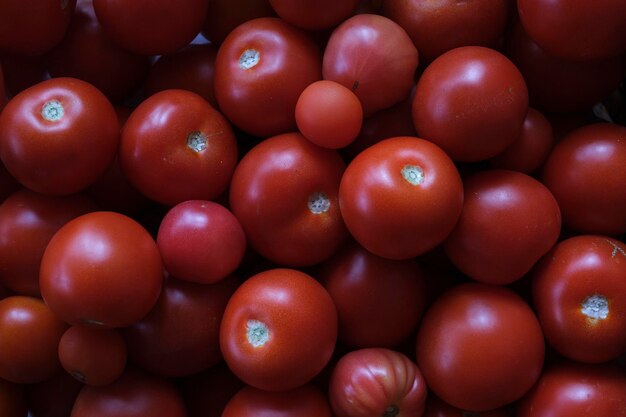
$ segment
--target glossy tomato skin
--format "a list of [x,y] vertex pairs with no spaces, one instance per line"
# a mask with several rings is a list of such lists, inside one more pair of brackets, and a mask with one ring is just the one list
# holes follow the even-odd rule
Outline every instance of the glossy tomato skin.
[[426,68],[418,81],[412,107],[413,119],[418,135],[435,143],[441,147],[456,161],[472,162],[487,159],[501,152],[519,137],[528,109],[528,92],[523,76],[511,61],[501,53],[489,48],[477,46],[457,47],[441,55]]
[[161,289],[163,277],[163,266],[157,246],[150,234],[139,223],[122,214],[98,211],[83,215],[67,223],[53,236],[44,253],[41,264],[40,277],[41,294],[53,312],[71,324],[83,324],[106,327],[122,327],[130,325],[144,317],[156,302]]
[[626,351],[626,281],[626,245],[622,242],[606,237],[597,235],[578,235],[562,241],[544,256],[533,272],[533,300],[547,340],[561,354],[575,361],[592,363],[610,361]]
[[568,417],[609,416],[622,417],[626,416],[626,376],[622,370],[610,364],[593,365],[570,362],[563,362],[546,369],[534,388],[516,406],[517,417]]
[[463,211],[453,231],[444,243],[444,249],[452,263],[464,273],[475,280],[490,284],[510,284],[525,275],[540,258],[553,247],[559,237],[561,229],[561,218],[559,206],[553,195],[542,183],[527,175],[514,171],[493,169],[482,171],[469,176],[464,180],[465,200]]
[[418,52],[408,35],[397,23],[383,16],[371,14],[358,14],[342,22],[331,34],[324,52],[323,61],[323,79],[335,81],[352,90],[360,99],[365,117],[379,110],[389,107],[407,98],[414,84],[414,76],[419,61]]
[[353,13],[357,7],[359,0],[321,0],[269,0],[270,4],[279,16],[286,21],[298,27],[309,30],[318,30],[327,29],[339,24]]
[[241,130],[256,136],[267,137],[296,130],[295,115],[295,105],[300,94],[309,84],[322,78],[321,73],[321,55],[318,47],[309,35],[278,18],[267,17],[254,19],[241,24],[230,33],[221,45],[217,54],[214,80],[216,98],[220,108],[228,119]]
[[266,139],[255,146],[244,156],[235,169],[229,191],[230,208],[241,224],[252,248],[271,261],[288,266],[309,266],[327,259],[338,249],[348,236],[339,208],[338,197],[339,185],[346,165],[336,151],[319,147],[313,144],[298,133],[288,133]]
[[397,137],[384,140],[363,151],[350,162],[342,178],[339,193],[339,201],[341,212],[350,233],[364,248],[381,257],[393,259],[407,259],[427,252],[442,242],[452,230],[461,212],[463,201],[463,188],[460,176],[454,164],[441,148],[424,139],[412,137]]
[[351,351],[340,358],[332,371],[329,389],[329,397],[332,409],[337,417],[395,416],[400,417],[422,415],[427,394],[426,384],[422,375],[416,364],[403,354],[393,350],[382,348],[368,348]]
[[528,304],[510,289],[478,283],[467,283],[452,288],[435,301],[426,313],[417,336],[417,363],[432,391],[446,402],[458,408],[474,411],[485,411],[504,406],[522,397],[538,379],[542,369],[544,357],[544,339],[539,322]]
[[237,145],[233,130],[225,117],[200,96],[189,91],[174,89],[156,93],[145,100],[133,111],[123,127],[119,152],[119,158],[122,171],[134,187],[149,198],[163,204],[171,206],[190,199],[213,200],[222,194],[227,188],[237,161]]
[[119,125],[113,105],[97,88],[86,82],[72,78],[57,78],[45,81],[27,89],[11,99],[0,115],[0,157],[8,171],[24,186],[42,194],[59,195],[73,194],[87,188],[104,172],[114,159],[119,141]]
[[580,233],[594,233],[608,235],[617,235],[626,232],[626,190],[623,185],[626,180],[626,165],[624,161],[626,157],[626,127],[615,124],[603,123],[593,123],[574,130],[570,133],[554,147],[543,167],[542,180],[555,196],[562,211],[564,227]]
[[331,297],[321,284],[310,276],[297,270],[280,268],[268,270],[254,275],[238,287],[226,306],[220,329],[220,345],[224,359],[233,373],[249,385],[265,390],[275,391],[292,389],[308,382],[319,373],[330,360],[337,338],[337,313]]

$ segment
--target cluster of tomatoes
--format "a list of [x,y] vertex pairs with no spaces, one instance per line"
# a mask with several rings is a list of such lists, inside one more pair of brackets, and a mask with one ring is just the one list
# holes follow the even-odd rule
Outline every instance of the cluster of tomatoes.
[[0,417],[252,417],[432,417],[491,416],[544,417],[626,417],[626,136],[623,81],[626,71],[626,3],[622,0],[475,0],[471,2],[400,0],[0,0]]

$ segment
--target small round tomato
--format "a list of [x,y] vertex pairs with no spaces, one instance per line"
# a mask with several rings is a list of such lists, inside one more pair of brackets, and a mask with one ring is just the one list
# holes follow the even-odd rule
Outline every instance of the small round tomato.
[[278,15],[286,21],[298,27],[309,30],[320,30],[330,28],[340,23],[351,15],[357,7],[359,0],[269,0],[269,2]]
[[418,416],[423,413],[427,392],[426,384],[422,375],[416,364],[403,354],[393,350],[382,348],[368,348],[352,351],[342,356],[334,367],[330,378],[329,397],[332,409],[337,417],[357,417],[386,416],[401,417]]
[[308,382],[324,368],[331,358],[337,339],[337,313],[332,299],[322,285],[309,275],[293,269],[272,269],[254,275],[239,286],[228,302],[220,327],[220,345],[224,359],[234,374],[248,384],[263,390],[275,391],[292,389]]
[[342,215],[350,233],[366,249],[379,256],[392,259],[406,259],[425,253],[442,242],[453,229],[463,207],[463,188],[460,176],[454,164],[441,148],[426,140],[413,137],[398,137],[384,140],[368,148],[354,158],[348,166],[342,178],[339,193],[339,202]]
[[474,411],[484,411],[504,406],[522,397],[539,378],[543,365],[545,346],[541,327],[531,308],[512,290],[502,287],[476,283],[465,283],[457,286],[446,292],[434,302],[426,313],[417,336],[417,363],[432,391],[446,402],[458,408]]
[[55,78],[40,83],[23,91],[11,99],[0,115],[0,158],[9,172],[23,185],[37,192],[54,195],[72,194],[81,191],[93,183],[113,161],[118,147],[120,132],[116,113],[111,103],[97,88],[86,82],[71,78]]

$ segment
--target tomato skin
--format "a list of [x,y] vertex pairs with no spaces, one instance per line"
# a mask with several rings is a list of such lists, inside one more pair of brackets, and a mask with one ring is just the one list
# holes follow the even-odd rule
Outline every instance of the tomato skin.
[[95,87],[81,80],[70,78],[55,78],[40,83],[13,97],[0,115],[0,157],[8,171],[23,185],[41,194],[64,195],[79,192],[93,183],[113,161],[119,141],[119,125],[114,108],[107,98]]
[[318,30],[327,29],[339,24],[354,12],[360,0],[269,0],[270,4],[279,16],[286,21],[298,27],[309,30]]
[[226,362],[235,375],[251,386],[268,391],[289,390],[306,383],[319,373],[330,360],[337,338],[337,313],[332,299],[323,286],[310,276],[300,271],[280,268],[268,270],[254,275],[239,286],[228,302],[220,327],[220,344],[222,353]]
[[[603,362],[615,359],[626,350],[626,283],[623,278],[626,274],[626,244],[604,236],[578,235],[562,241],[543,257],[533,272],[533,300],[547,340],[561,354],[575,361],[592,363]],[[596,303],[590,304],[590,297],[595,297]]]
[[486,411],[506,405],[522,397],[533,385],[540,375],[543,364],[545,347],[542,331],[539,322],[530,307],[510,289],[478,283],[467,283],[456,286],[437,299],[426,312],[417,336],[417,363],[432,391],[444,401],[458,408],[474,411]]
[[427,387],[422,375],[416,364],[403,354],[390,349],[378,348],[368,348],[352,351],[341,357],[332,372],[329,389],[329,397],[332,409],[337,417],[362,417],[391,415],[401,417],[421,415],[423,411],[427,393]]
[[41,295],[54,313],[71,324],[86,324],[104,327],[122,327],[130,325],[145,316],[156,302],[160,292],[163,278],[163,268],[161,258],[156,244],[150,235],[139,223],[124,215],[112,212],[93,212],[78,217],[67,223],[53,236],[45,250],[41,263],[40,278]]
[[559,237],[561,226],[561,215],[556,199],[544,185],[530,176],[514,171],[489,169],[468,176],[464,181],[465,199],[463,210],[456,226],[443,245],[446,253],[454,265],[471,278],[484,283],[493,284],[510,284],[525,275],[540,258],[553,247]]
[[460,176],[454,164],[441,148],[424,139],[412,137],[397,137],[384,140],[363,151],[350,162],[342,178],[339,193],[339,202],[343,218],[350,233],[364,248],[381,257],[392,259],[407,259],[424,253],[441,243],[452,230],[461,212],[463,201],[463,188]]

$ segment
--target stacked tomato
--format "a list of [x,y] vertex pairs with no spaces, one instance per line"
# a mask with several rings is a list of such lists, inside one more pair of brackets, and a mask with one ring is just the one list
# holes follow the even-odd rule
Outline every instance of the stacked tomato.
[[626,3],[622,0],[476,0],[471,2],[400,0],[0,0],[0,395],[0,417],[197,417],[201,416],[378,417],[415,416],[626,417],[626,111],[623,81],[626,71]]

